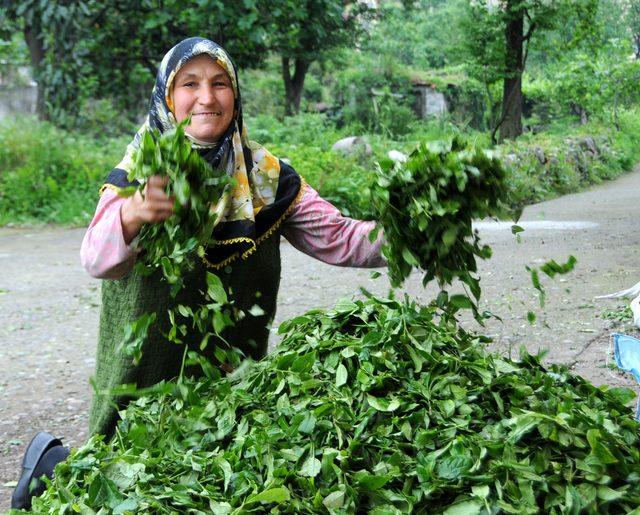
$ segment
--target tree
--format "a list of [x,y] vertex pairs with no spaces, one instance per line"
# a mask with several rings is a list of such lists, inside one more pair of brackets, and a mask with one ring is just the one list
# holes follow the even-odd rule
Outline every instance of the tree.
[[640,2],[637,0],[624,0],[625,14],[626,14],[625,18],[630,28],[636,59],[640,59]]
[[500,131],[499,140],[516,139],[522,132],[522,79],[533,38],[546,31],[559,27],[562,23],[566,28],[568,19],[577,20],[573,27],[572,41],[581,41],[589,37],[596,29],[597,0],[558,0],[553,2],[546,0],[479,0],[470,3],[466,25],[469,36],[466,46],[471,58],[471,68],[480,79],[486,82],[489,91],[491,84],[502,82],[501,109],[500,118],[493,123],[492,138],[495,142],[496,131]]
[[[42,18],[42,11],[38,2],[29,0],[21,4],[10,0],[0,0],[0,35],[5,42],[11,39],[14,32],[20,31],[24,34],[24,38],[28,48],[32,66],[34,70],[39,70],[44,57],[44,36],[42,32],[41,22]],[[45,118],[44,99],[43,87],[39,84],[37,91],[36,111],[40,118]]]
[[213,39],[224,46],[234,58],[239,67],[258,67],[271,51],[281,57],[288,115],[298,111],[306,74],[310,65],[336,46],[354,42],[360,9],[353,7],[348,16],[346,0],[307,0],[303,2],[288,0],[244,0],[240,2],[226,2],[219,0],[105,0],[26,0],[19,2],[0,0],[0,37],[6,38],[11,30],[22,30],[29,49],[35,77],[38,82],[38,113],[43,118],[54,118],[57,123],[72,118],[80,103],[96,95],[115,99],[118,107],[134,116],[142,102],[146,100],[158,64],[166,50],[185,37],[200,35]]
[[0,0],[0,37],[5,40],[11,37],[11,31],[21,31],[29,51],[33,73],[38,84],[36,108],[38,116],[42,119],[58,118],[65,112],[72,112],[79,107],[78,99],[83,97],[83,70],[89,65],[88,48],[85,38],[92,10],[97,3],[93,0],[26,0],[19,2],[8,0]]
[[459,57],[456,53],[464,36],[463,32],[457,21],[465,13],[467,0],[417,0],[409,5],[403,6],[396,2],[388,1],[381,4],[376,11],[376,21],[367,32],[367,38],[362,38],[361,45],[362,51],[385,59],[392,60],[400,65],[422,69],[441,68],[448,65],[456,64]]
[[344,0],[275,0],[270,2],[268,45],[269,50],[280,56],[286,98],[285,109],[286,114],[298,113],[305,79],[311,63],[320,60],[331,50],[341,46],[351,46],[355,45],[359,27],[368,10],[358,4]]

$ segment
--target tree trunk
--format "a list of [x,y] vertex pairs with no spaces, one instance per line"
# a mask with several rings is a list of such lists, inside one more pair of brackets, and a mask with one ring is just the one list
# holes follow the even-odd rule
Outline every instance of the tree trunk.
[[37,82],[37,92],[36,111],[39,119],[44,120],[48,119],[45,106],[44,86],[40,77],[41,65],[44,58],[44,48],[41,27],[38,21],[30,26],[25,25],[23,33],[27,45],[29,50],[34,77]]
[[514,139],[522,134],[522,85],[524,29],[524,9],[517,5],[519,0],[508,0],[506,9],[509,17],[505,30],[506,51],[505,56],[505,76],[503,84],[502,121],[500,128],[500,141],[507,139]]
[[613,109],[614,124],[616,128],[617,131],[620,131],[621,129],[619,121],[618,111],[618,107],[619,91],[616,91],[614,96]]
[[282,70],[285,89],[285,114],[289,116],[299,112],[305,77],[311,63],[301,59],[294,59],[294,73],[291,77],[290,65],[290,61],[288,57],[282,57]]

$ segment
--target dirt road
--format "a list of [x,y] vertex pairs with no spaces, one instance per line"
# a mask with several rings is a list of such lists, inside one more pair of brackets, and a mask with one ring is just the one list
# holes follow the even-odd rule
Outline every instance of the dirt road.
[[[635,221],[640,220],[640,169],[624,177],[584,192],[529,207],[523,215],[525,230],[518,244],[508,226],[492,223],[479,225],[483,240],[494,248],[494,257],[481,266],[484,306],[504,319],[502,323],[493,321],[482,331],[495,337],[494,348],[516,356],[522,344],[531,352],[547,349],[547,360],[572,364],[576,371],[597,383],[634,386],[634,381],[614,370],[608,353],[613,322],[602,317],[602,312],[623,304],[617,301],[594,301],[593,296],[628,287],[640,280],[639,235]],[[78,256],[83,230],[51,228],[0,228],[0,439],[0,513],[8,510],[12,481],[17,479],[19,464],[25,445],[37,430],[47,430],[62,437],[72,447],[81,443],[87,435],[87,415],[91,392],[89,382],[95,363],[94,357],[100,301],[98,280],[91,279],[81,268]],[[283,275],[276,323],[313,307],[330,307],[339,297],[357,294],[360,286],[384,295],[389,287],[385,277],[371,280],[370,271],[344,269],[328,266],[299,253],[283,240]],[[546,279],[547,301],[545,311],[541,312],[525,265],[539,265],[550,259],[564,262],[571,253],[579,260],[575,272],[554,281]],[[433,297],[435,289],[423,290],[418,273],[413,275],[405,291],[425,302]],[[525,320],[528,310],[538,311],[538,322],[532,326]],[[614,328],[634,335],[637,331],[627,325]]]

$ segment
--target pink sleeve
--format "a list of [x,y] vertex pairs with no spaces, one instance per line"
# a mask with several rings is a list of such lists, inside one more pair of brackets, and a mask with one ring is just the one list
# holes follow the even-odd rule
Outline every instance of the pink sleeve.
[[370,268],[385,266],[386,262],[381,255],[381,249],[383,238],[381,230],[373,243],[369,239],[369,235],[375,226],[375,222],[355,220],[344,216],[331,204],[322,198],[311,186],[305,185],[306,190],[292,212],[283,225],[283,235],[297,249],[326,263],[343,266]]
[[120,209],[125,198],[120,197],[112,190],[106,189],[100,199],[95,214],[85,235],[82,244],[80,253],[82,265],[92,277],[103,279],[120,279],[134,267],[137,252],[124,241],[120,215]]

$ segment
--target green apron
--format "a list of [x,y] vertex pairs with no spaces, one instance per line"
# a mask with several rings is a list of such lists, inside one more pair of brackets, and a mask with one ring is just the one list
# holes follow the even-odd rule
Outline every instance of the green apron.
[[[196,306],[202,303],[202,290],[206,289],[205,275],[207,267],[199,263],[196,268],[185,277],[185,286],[175,299],[170,296],[168,285],[158,272],[146,277],[132,271],[120,280],[104,280],[102,286],[102,304],[96,362],[95,384],[99,393],[122,384],[136,384],[139,389],[179,376],[184,348],[178,344],[171,343],[162,335],[168,332],[170,323],[167,311],[178,304]],[[239,259],[226,269],[214,272],[219,276],[236,307],[245,311],[245,318],[223,332],[224,339],[257,360],[266,354],[270,325],[275,315],[281,268],[279,244],[280,235],[277,231],[259,245],[255,252],[245,259]],[[127,399],[95,394],[91,405],[89,425],[91,434],[113,435],[118,419],[118,412],[126,403]],[[142,350],[142,359],[134,366],[131,357],[118,350],[124,336],[124,326],[144,314],[156,312],[157,319],[150,329]],[[203,352],[198,350],[199,338],[192,338],[191,347],[216,362],[213,356],[214,343],[213,338]],[[247,311],[257,303],[265,314],[253,317]]]

